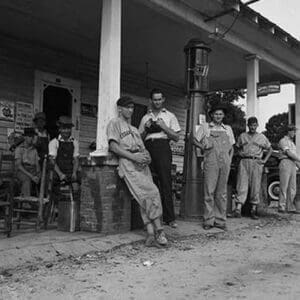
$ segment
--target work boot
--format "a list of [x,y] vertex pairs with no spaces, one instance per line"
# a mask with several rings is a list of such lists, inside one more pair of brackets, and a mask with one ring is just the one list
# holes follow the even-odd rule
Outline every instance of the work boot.
[[156,238],[156,240],[159,245],[166,246],[168,242],[168,241],[163,230],[159,230],[157,233]]
[[235,211],[233,213],[233,217],[236,218],[241,218],[241,209],[235,209]]
[[227,231],[227,227],[225,223],[223,224],[218,223],[214,223],[214,227],[221,229],[225,231]]
[[250,217],[255,220],[258,220],[259,218],[257,215],[256,211],[256,207],[252,207],[250,211]]

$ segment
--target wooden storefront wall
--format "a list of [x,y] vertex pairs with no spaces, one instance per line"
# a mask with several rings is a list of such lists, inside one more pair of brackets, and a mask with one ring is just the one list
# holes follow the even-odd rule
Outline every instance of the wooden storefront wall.
[[[34,87],[34,75],[35,69],[81,81],[81,103],[97,104],[98,76],[98,68],[97,63],[72,54],[58,51],[1,35],[0,58],[0,99],[3,99],[16,102],[19,101],[33,103]],[[167,98],[166,107],[176,115],[182,128],[180,140],[177,145],[183,146],[184,142],[185,124],[186,115],[184,94],[180,88],[158,81],[152,80],[143,76],[125,70],[122,72],[121,89],[122,93],[131,95],[137,103],[148,105],[149,91],[154,87],[162,88]],[[80,153],[84,156],[89,154],[89,144],[96,139],[96,127],[97,120],[95,117],[81,116],[80,121]],[[13,128],[12,122],[0,121],[0,148],[7,151],[7,128]],[[183,156],[173,155],[173,163],[177,164],[178,170],[182,170]]]

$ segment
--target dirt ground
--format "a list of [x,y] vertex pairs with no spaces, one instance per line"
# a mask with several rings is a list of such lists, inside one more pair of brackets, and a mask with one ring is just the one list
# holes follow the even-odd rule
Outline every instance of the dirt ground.
[[163,249],[146,248],[140,243],[115,249],[107,253],[91,253],[81,257],[71,257],[54,264],[41,261],[35,265],[20,269],[3,271],[0,277],[0,299],[137,299],[289,299],[300,299],[300,237],[299,232],[300,216],[289,216],[279,217],[266,217],[252,223],[248,227],[232,232],[224,232],[216,234],[209,233],[185,238],[171,240],[168,247]]

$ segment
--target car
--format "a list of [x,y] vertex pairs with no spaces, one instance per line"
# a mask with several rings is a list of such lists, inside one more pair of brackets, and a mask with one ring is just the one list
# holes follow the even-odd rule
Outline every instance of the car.
[[279,156],[279,151],[275,150],[274,149],[271,156],[265,165],[264,170],[264,171],[267,175],[267,190],[268,202],[270,205],[271,201],[278,201],[279,199],[280,189],[279,168],[279,161],[280,163]]
[[[266,188],[267,195],[267,199],[266,199],[269,205],[272,201],[278,201],[279,199],[280,187],[279,172],[279,168],[278,166],[280,161],[279,158],[279,151],[277,150],[273,150],[272,154],[267,162],[264,167],[264,173],[267,174],[267,190]],[[232,162],[231,169],[230,178],[229,176],[229,181],[231,185],[236,186],[236,182],[237,170],[240,158],[239,155],[234,155]]]

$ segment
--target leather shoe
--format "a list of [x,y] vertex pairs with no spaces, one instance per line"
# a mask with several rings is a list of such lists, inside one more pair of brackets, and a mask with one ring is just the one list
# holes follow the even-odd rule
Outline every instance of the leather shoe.
[[255,209],[251,209],[250,213],[250,217],[255,220],[258,220],[259,218],[256,213],[256,210]]
[[216,223],[215,222],[214,227],[221,229],[225,231],[227,230],[227,228],[226,224],[222,224]]

